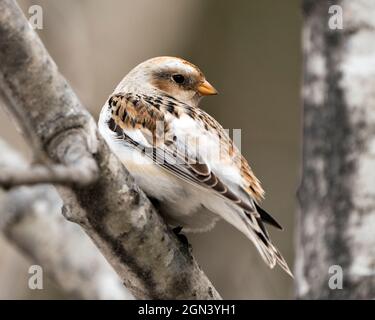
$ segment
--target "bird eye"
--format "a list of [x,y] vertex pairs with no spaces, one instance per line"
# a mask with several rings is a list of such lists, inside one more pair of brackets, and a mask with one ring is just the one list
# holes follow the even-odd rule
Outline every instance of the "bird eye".
[[173,81],[174,81],[179,84],[180,84],[184,83],[185,79],[186,78],[182,75],[180,74],[176,74],[172,76]]

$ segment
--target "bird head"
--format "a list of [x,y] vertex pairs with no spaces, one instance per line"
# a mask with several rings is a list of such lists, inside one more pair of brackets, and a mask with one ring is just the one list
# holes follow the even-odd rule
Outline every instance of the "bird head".
[[132,87],[138,86],[142,86],[141,90],[161,91],[168,94],[181,101],[190,105],[196,105],[200,99],[204,96],[217,94],[217,90],[207,81],[200,69],[191,63],[180,58],[172,57],[157,57],[148,60],[135,67],[123,80],[123,86],[132,84]]

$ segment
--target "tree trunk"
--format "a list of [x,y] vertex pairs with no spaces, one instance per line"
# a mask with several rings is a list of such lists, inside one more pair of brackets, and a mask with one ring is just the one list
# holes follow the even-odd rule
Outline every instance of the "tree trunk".
[[[298,194],[300,205],[298,244],[296,260],[296,286],[298,298],[329,299],[364,299],[375,298],[375,28],[375,2],[371,0],[315,1],[305,0],[303,8],[304,14],[303,42],[304,58],[304,72],[303,95],[304,112],[302,181]],[[343,29],[333,29],[329,20],[341,9],[343,14]],[[329,12],[330,5],[339,5],[339,10],[334,13]]]

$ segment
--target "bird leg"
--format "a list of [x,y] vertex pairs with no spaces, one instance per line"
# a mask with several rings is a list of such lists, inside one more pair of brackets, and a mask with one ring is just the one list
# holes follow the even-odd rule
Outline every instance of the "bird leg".
[[183,228],[182,226],[176,226],[178,227],[174,227],[172,230],[179,240],[184,246],[190,250],[190,245],[186,236],[183,234],[181,232]]

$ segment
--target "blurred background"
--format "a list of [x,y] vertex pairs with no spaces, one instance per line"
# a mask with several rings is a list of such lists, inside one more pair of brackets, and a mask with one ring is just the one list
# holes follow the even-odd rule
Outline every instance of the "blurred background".
[[[295,193],[299,182],[300,138],[300,85],[301,61],[300,38],[301,24],[300,1],[246,0],[236,1],[214,0],[142,0],[138,1],[110,0],[48,0],[40,1],[20,0],[18,2],[26,15],[30,6],[36,4],[43,8],[43,30],[37,30],[42,40],[61,71],[93,116],[97,119],[102,105],[124,75],[137,64],[149,58],[162,55],[178,56],[197,64],[221,94],[203,100],[201,107],[213,116],[227,129],[242,129],[241,149],[266,190],[265,209],[274,215],[284,227],[285,231],[270,230],[273,241],[279,248],[291,266],[293,266],[295,213],[296,209]],[[204,271],[224,298],[231,299],[283,299],[293,298],[293,280],[278,268],[271,270],[264,264],[254,247],[243,235],[224,222],[220,222],[211,232],[197,235],[187,234],[195,255]],[[44,290],[30,290],[27,285],[30,262],[24,258],[0,236],[0,299],[73,298],[65,295],[54,284],[46,281]],[[4,111],[0,108],[0,136],[31,159],[30,151]]]

